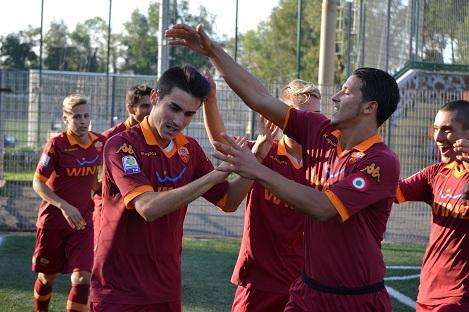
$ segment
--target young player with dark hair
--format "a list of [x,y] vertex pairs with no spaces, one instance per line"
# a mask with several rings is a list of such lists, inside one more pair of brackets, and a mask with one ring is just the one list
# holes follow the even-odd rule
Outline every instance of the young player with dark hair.
[[230,145],[215,142],[218,158],[227,162],[216,169],[231,172],[236,172],[245,178],[255,180],[290,206],[306,214],[305,237],[305,263],[303,275],[292,285],[289,302],[285,311],[391,311],[391,302],[384,286],[385,266],[380,246],[386,227],[399,177],[399,163],[397,157],[382,141],[378,134],[378,129],[396,109],[400,96],[395,78],[380,70],[371,68],[362,68],[355,71],[347,80],[340,91],[332,97],[335,111],[330,119],[320,114],[297,110],[272,97],[261,83],[237,63],[205,34],[201,26],[195,29],[185,25],[175,25],[165,32],[169,44],[186,46],[209,57],[227,83],[249,107],[257,111],[283,129],[285,134],[301,145],[308,184],[304,185],[290,180],[260,164],[249,150],[234,143],[231,137],[224,136]]
[[183,225],[188,203],[202,196],[225,211],[234,211],[240,202],[239,193],[247,193],[249,181],[239,178],[229,182],[225,181],[227,174],[214,169],[196,140],[180,133],[190,122],[210,90],[209,82],[192,66],[169,68],[159,79],[156,88],[151,94],[152,109],[150,115],[139,124],[110,138],[104,147],[103,207],[101,214],[100,231],[94,256],[94,264],[91,288],[92,311],[181,311],[181,256]]
[[[126,109],[128,113],[128,118],[124,121],[107,130],[102,133],[106,140],[116,134],[126,130],[133,126],[138,124],[143,121],[144,118],[149,115],[151,108],[150,94],[153,89],[145,84],[132,86],[127,92],[125,102]],[[102,207],[101,188],[95,193],[94,200],[95,205],[93,214],[94,234],[94,241],[96,244],[99,233],[100,212]],[[101,182],[101,176],[99,176],[99,182]]]

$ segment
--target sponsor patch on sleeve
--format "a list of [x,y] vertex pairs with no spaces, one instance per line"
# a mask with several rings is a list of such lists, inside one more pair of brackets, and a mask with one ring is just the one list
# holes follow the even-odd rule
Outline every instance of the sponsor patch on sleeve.
[[134,156],[126,155],[122,157],[122,163],[125,174],[135,174],[141,172],[137,161],[135,157]]
[[380,166],[379,166],[374,163],[372,163],[360,171],[368,175],[373,178],[379,182],[380,182]]
[[51,158],[47,154],[43,153],[40,158],[39,163],[41,167],[47,167],[49,163]]

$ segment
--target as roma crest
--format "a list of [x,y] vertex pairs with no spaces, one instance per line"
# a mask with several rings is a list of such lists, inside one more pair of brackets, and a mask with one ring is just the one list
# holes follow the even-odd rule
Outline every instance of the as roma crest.
[[189,153],[188,149],[184,146],[183,146],[178,149],[178,153],[180,157],[184,163],[188,163],[189,159]]
[[94,145],[96,150],[99,152],[102,152],[103,147],[103,143],[101,141],[97,141]]

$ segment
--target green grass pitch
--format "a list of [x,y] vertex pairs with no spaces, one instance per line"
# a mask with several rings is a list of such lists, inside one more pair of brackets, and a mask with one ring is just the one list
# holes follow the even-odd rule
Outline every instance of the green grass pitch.
[[[208,240],[190,239],[185,239],[183,249],[183,308],[185,312],[228,311],[236,288],[229,281],[239,248],[239,240],[222,240],[212,239]],[[34,234],[12,234],[4,237],[0,250],[0,305],[3,311],[32,311],[32,288],[35,276],[31,271],[31,254],[34,244]],[[387,265],[419,266],[424,248],[420,245],[394,244],[383,244],[383,251]],[[55,287],[49,311],[64,311],[67,297],[69,282],[69,276],[60,276]],[[386,285],[392,287],[415,301],[418,283],[418,278],[401,281],[387,281]],[[419,269],[409,270],[389,269],[387,276],[398,276],[418,274]],[[411,308],[393,299],[393,311],[402,312],[412,311]]]

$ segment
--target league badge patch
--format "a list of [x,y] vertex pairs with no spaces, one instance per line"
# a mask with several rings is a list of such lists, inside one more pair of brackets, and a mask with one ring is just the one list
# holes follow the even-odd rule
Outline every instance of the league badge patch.
[[125,174],[133,174],[138,173],[141,171],[138,164],[136,159],[132,156],[127,155],[122,157],[122,163]]
[[356,189],[361,190],[365,188],[366,184],[366,182],[364,178],[360,177],[357,177],[352,180],[352,184]]
[[49,157],[48,155],[43,153],[41,156],[40,160],[39,161],[40,166],[45,167],[47,167],[49,163],[50,159],[50,155]]

